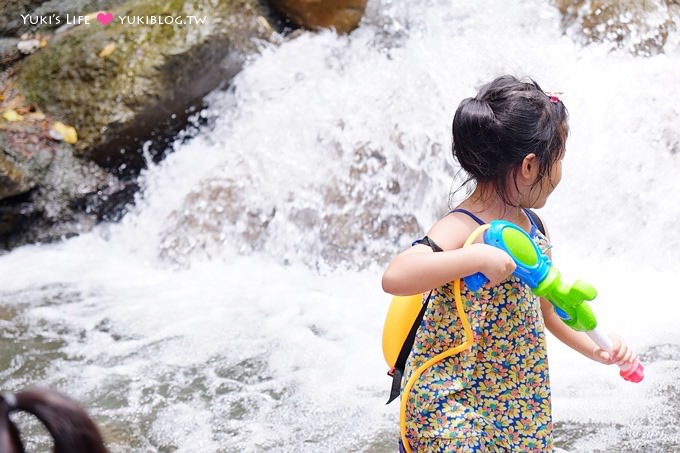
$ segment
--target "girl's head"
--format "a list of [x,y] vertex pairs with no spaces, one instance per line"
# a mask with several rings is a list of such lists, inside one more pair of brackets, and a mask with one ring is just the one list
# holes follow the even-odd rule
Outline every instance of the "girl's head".
[[526,207],[516,194],[520,188],[518,184],[518,175],[529,168],[535,177],[530,185],[536,199],[532,203],[538,208],[560,180],[556,174],[565,150],[565,144],[568,134],[567,111],[564,105],[557,97],[547,95],[534,80],[521,81],[512,76],[504,75],[483,86],[474,98],[463,99],[455,113],[452,126],[453,138],[453,154],[469,177],[468,181],[473,180],[478,184],[493,188],[505,204]]
[[17,427],[8,415],[12,412],[21,411],[30,413],[37,417],[45,426],[53,438],[54,442],[54,453],[106,453],[106,448],[97,427],[87,414],[76,402],[57,392],[45,389],[34,388],[11,394],[0,394],[0,453],[24,453],[25,450]]

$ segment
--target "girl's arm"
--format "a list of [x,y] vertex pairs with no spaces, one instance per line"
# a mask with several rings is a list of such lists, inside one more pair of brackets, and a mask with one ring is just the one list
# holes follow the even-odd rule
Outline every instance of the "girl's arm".
[[454,215],[449,215],[438,221],[428,233],[428,237],[435,241],[444,251],[435,253],[425,245],[416,245],[402,252],[390,262],[382,278],[382,285],[385,292],[396,295],[409,295],[421,293],[480,271],[490,280],[489,285],[497,285],[515,270],[515,263],[506,253],[499,249],[482,243],[472,244],[468,247],[462,248],[465,241],[476,225]]
[[511,258],[499,249],[483,244],[473,244],[468,247],[434,253],[429,247],[422,245],[417,245],[403,252],[392,260],[382,277],[382,285],[385,292],[396,295],[409,295],[421,293],[448,283],[458,278],[462,278],[480,271],[490,280],[489,285],[494,286],[504,280],[513,272],[515,265]]
[[[556,313],[551,303],[541,297],[541,308],[546,328],[557,338],[565,344],[583,355],[591,359],[601,363],[607,364],[631,362],[636,359],[636,355],[621,338],[615,335],[610,335],[613,346],[611,353],[602,349],[583,332],[579,332],[572,329],[563,322]],[[552,261],[552,254],[549,249],[546,253]],[[545,235],[550,241],[550,237],[546,227]]]
[[546,327],[552,334],[566,345],[587,357],[598,362],[606,364],[622,364],[626,362],[632,363],[636,358],[636,355],[620,337],[614,335],[610,335],[613,345],[611,353],[605,351],[596,345],[585,333],[576,331],[572,329],[563,322],[555,312],[551,303],[545,299],[541,299],[541,308]]

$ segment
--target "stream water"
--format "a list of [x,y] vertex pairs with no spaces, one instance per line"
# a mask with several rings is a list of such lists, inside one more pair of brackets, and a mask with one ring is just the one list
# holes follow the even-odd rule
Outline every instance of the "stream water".
[[[671,287],[680,270],[680,168],[678,115],[680,52],[676,35],[667,41],[663,54],[643,59],[601,43],[584,46],[560,28],[560,14],[545,1],[390,1],[370,2],[363,25],[347,38],[329,32],[307,33],[276,47],[264,46],[261,55],[249,62],[228,91],[210,94],[201,128],[178,142],[166,160],[144,173],[138,202],[120,222],[99,225],[93,232],[55,244],[26,246],[0,257],[0,387],[4,392],[35,384],[55,387],[82,402],[101,425],[112,452],[394,452],[398,435],[398,404],[385,406],[389,384],[380,344],[382,324],[389,299],[379,286],[386,260],[405,247],[447,209],[458,182],[450,151],[450,120],[460,99],[473,95],[480,84],[502,73],[534,77],[547,91],[560,91],[570,113],[571,130],[561,184],[541,213],[552,234],[555,262],[566,277],[587,280],[599,289],[593,307],[604,330],[618,332],[639,351],[646,367],[646,379],[638,385],[622,381],[614,368],[594,364],[549,338],[556,444],[572,452],[680,452],[680,321],[680,305]],[[50,445],[42,429],[23,417],[30,451]]]

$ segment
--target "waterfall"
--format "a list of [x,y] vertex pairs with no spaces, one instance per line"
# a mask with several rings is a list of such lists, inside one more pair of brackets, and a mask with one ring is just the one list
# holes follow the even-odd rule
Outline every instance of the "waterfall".
[[[403,1],[370,1],[363,24],[348,37],[328,32],[304,33],[277,46],[264,45],[259,56],[249,61],[228,90],[210,94],[197,131],[176,143],[167,159],[143,173],[137,205],[118,223],[102,224],[90,233],[55,244],[26,246],[0,257],[1,387],[14,390],[35,383],[53,386],[80,400],[106,429],[112,451],[249,452],[394,451],[398,434],[397,404],[384,407],[389,383],[380,350],[381,326],[389,298],[380,290],[380,276],[387,261],[430,227],[464,192],[450,149],[450,123],[457,104],[485,82],[503,73],[533,77],[547,91],[560,91],[571,116],[562,182],[540,213],[551,232],[555,262],[565,276],[590,281],[600,293],[592,305],[604,329],[623,335],[646,361],[647,379],[637,386],[621,381],[613,368],[594,364],[549,338],[556,440],[569,451],[677,451],[680,435],[672,424],[680,412],[676,376],[680,366],[679,305],[666,288],[680,269],[680,207],[676,175],[680,174],[680,131],[677,127],[680,61],[677,31],[671,31],[661,53],[643,58],[608,42],[583,44],[572,29],[563,30],[559,11],[545,1]],[[35,429],[37,446],[46,440]]]

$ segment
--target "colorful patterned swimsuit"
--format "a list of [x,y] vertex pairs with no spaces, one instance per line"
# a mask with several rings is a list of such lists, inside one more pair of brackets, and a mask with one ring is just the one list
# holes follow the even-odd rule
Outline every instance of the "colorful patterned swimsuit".
[[[539,301],[515,276],[492,288],[484,287],[476,294],[461,286],[466,314],[474,332],[474,343],[471,348],[437,363],[423,372],[407,398],[407,436],[412,450],[420,452],[552,452],[552,428],[550,390],[543,319]],[[434,289],[406,365],[403,386],[417,368],[430,358],[464,342],[464,330],[454,304],[453,283]],[[531,237],[544,252],[549,248],[548,240],[537,228],[532,219]],[[481,224],[481,220],[464,211]]]

